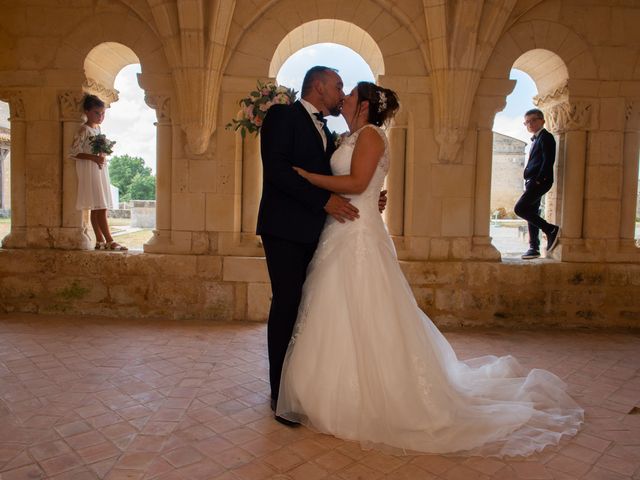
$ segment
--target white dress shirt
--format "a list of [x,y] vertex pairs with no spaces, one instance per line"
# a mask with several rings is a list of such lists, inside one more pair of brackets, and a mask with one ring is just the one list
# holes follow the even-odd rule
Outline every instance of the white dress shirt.
[[323,128],[324,124],[314,116],[314,113],[318,113],[319,111],[314,105],[307,101],[303,99],[299,100],[309,114],[311,118],[316,126],[322,138],[324,148],[326,151],[327,143],[327,138]]

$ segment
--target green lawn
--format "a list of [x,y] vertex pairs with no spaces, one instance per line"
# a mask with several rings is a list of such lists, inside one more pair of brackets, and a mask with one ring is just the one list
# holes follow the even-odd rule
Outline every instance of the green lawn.
[[10,231],[11,227],[11,219],[9,218],[0,218],[0,239],[7,235]]

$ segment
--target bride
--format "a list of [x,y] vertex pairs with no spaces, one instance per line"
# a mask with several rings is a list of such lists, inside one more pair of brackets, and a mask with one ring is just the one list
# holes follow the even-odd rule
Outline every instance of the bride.
[[360,82],[345,99],[342,112],[351,132],[331,158],[332,176],[309,173],[296,167],[297,172],[316,186],[348,196],[360,212],[359,221],[340,223],[331,218],[327,220],[315,255],[309,267],[293,336],[287,351],[277,405],[277,415],[343,439],[359,441],[365,449],[372,447],[399,453],[421,452],[492,456],[527,455],[557,443],[562,435],[575,435],[583,419],[583,411],[566,393],[566,385],[552,373],[537,368],[526,373],[512,356],[499,357],[488,356],[460,362],[449,343],[417,305],[398,263],[394,247],[378,211],[378,195],[389,167],[389,146],[382,125],[393,117],[399,106],[395,92],[367,82]]

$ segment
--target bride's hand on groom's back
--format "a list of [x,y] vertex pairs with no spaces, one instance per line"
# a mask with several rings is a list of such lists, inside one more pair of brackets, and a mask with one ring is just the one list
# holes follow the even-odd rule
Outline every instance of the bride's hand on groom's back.
[[324,208],[326,212],[339,222],[343,223],[347,220],[352,221],[359,217],[359,210],[351,204],[349,199],[336,194],[331,194],[331,195]]

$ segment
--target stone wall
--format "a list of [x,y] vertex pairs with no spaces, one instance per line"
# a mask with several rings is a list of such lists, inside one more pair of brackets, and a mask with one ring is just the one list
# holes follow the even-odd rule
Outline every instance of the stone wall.
[[[194,318],[216,321],[245,320],[262,321],[266,320],[270,299],[270,289],[264,258],[93,252],[68,252],[44,250],[0,250],[0,311],[35,312],[45,314],[61,313],[123,317],[149,317]],[[440,326],[571,327],[637,327],[640,317],[640,264],[623,264],[563,263],[550,261],[522,262],[453,262],[401,262],[403,270],[414,291],[419,305]]]

